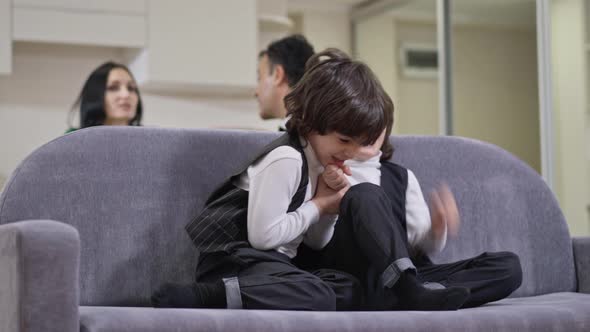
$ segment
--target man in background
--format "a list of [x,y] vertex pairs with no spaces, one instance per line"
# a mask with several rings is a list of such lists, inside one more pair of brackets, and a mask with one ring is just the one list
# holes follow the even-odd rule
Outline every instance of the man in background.
[[[314,54],[313,46],[301,35],[292,35],[273,42],[264,50],[260,52],[259,57],[257,77],[258,81],[255,95],[259,104],[259,114],[262,119],[286,119],[286,110],[283,99],[288,94],[301,78],[304,74],[306,61]],[[280,126],[279,130],[284,130],[284,123]]]
[[[260,117],[265,120],[274,119],[281,119],[282,122],[278,129],[281,131],[286,131],[285,125],[287,120],[286,108],[284,102],[284,97],[292,91],[293,87],[297,84],[304,74],[306,62],[314,53],[313,46],[308,42],[304,36],[295,34],[288,36],[270,43],[267,48],[259,53],[258,69],[257,76],[258,81],[255,95],[258,101]],[[359,154],[361,160],[367,160],[375,156],[379,151],[383,142],[383,138],[381,137],[372,145],[363,147]],[[354,162],[350,161],[346,165],[352,165],[355,169]]]

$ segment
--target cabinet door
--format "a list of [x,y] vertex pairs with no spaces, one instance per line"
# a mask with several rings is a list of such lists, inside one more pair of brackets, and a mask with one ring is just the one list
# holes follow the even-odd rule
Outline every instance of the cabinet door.
[[0,0],[0,75],[5,74],[10,74],[12,65],[12,47],[11,24],[10,0]]
[[118,47],[143,47],[146,43],[146,0],[118,1],[94,1],[86,0],[82,1],[52,0],[45,1],[37,0],[15,0],[12,11],[13,24],[12,29],[12,39],[19,41],[33,41]]
[[164,1],[155,0],[149,1],[148,18],[148,47],[132,62],[132,68],[143,88],[175,93],[236,94],[253,95],[256,82],[257,40],[257,16],[255,0],[204,0],[196,1],[180,0]]
[[99,1],[91,0],[13,0],[14,7],[27,8],[50,9],[66,11],[106,12],[119,13],[138,14],[143,15],[146,11],[146,0],[126,0],[122,1],[118,0],[103,0]]

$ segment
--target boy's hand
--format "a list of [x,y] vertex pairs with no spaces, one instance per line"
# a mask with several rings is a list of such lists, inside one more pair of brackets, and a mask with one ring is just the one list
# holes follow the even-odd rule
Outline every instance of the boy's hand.
[[314,196],[311,201],[314,202],[318,208],[320,215],[331,214],[338,214],[341,200],[349,188],[349,185],[340,190],[335,190],[329,187],[324,180],[323,175],[318,178],[318,185]]
[[349,182],[345,175],[352,175],[350,168],[346,165],[342,165],[342,167],[337,167],[339,166],[332,164],[328,164],[321,176],[323,178],[328,187],[334,190],[338,191],[350,186]]
[[456,236],[460,225],[460,219],[456,202],[452,193],[447,185],[443,184],[436,190],[431,193],[430,198],[430,205],[432,229],[433,235],[437,240],[441,239],[444,234],[445,228],[446,228],[449,235]]
[[365,161],[370,159],[377,155],[380,151],[385,139],[385,136],[386,130],[384,129],[381,134],[377,139],[372,145],[362,147],[359,151],[355,159],[359,160],[360,161]]

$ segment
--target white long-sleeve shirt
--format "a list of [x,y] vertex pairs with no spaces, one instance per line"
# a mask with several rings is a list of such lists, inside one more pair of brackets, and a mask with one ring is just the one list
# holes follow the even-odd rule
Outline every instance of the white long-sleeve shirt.
[[[307,161],[309,181],[303,203],[297,210],[287,213],[288,208],[301,180],[302,157],[297,150],[289,146],[278,147],[249,167],[234,183],[238,187],[249,192],[247,223],[249,241],[254,248],[265,250],[274,249],[292,258],[296,255],[298,246],[303,241],[313,249],[321,249],[329,242],[333,234],[335,224],[337,219],[337,215],[325,215],[320,218],[319,210],[311,200],[316,189],[318,178],[325,168],[319,163],[311,146],[302,140]],[[411,247],[418,248],[427,253],[443,250],[446,240],[446,230],[443,237],[437,240],[432,236],[430,214],[418,182],[412,171],[408,170],[408,186],[406,192],[406,223],[409,243]],[[351,185],[366,182],[381,185],[380,154],[364,162],[351,160],[345,161],[353,173],[348,178]]]

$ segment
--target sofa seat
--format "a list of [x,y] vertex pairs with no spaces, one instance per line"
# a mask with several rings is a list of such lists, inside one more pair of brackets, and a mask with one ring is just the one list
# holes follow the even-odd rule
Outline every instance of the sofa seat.
[[537,296],[507,299],[476,308],[465,309],[453,312],[423,312],[419,311],[407,312],[306,312],[262,310],[192,309],[163,309],[128,307],[80,307],[81,332],[159,332],[172,331],[176,332],[217,331],[341,331],[516,331],[590,331],[590,297],[581,293],[563,292]]

